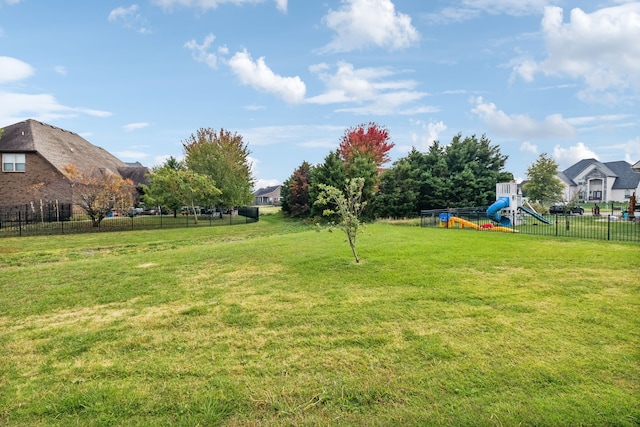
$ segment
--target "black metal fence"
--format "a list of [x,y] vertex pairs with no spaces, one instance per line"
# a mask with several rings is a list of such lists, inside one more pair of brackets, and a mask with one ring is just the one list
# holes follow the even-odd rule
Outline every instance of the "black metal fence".
[[539,214],[535,217],[522,211],[511,216],[511,225],[504,227],[499,226],[491,221],[486,214],[486,207],[473,208],[426,210],[421,211],[420,221],[421,227],[438,227],[443,228],[468,229],[486,232],[506,232],[550,236],[619,241],[640,242],[640,217],[629,217],[626,212],[607,213],[602,211],[598,216],[588,212],[582,215],[569,213],[559,214]]
[[191,214],[167,214],[159,211],[155,214],[150,215],[131,213],[125,215],[113,214],[96,223],[85,213],[75,209],[70,205],[58,206],[45,209],[34,209],[30,204],[23,207],[0,207],[0,237],[9,237],[100,232],[189,227],[203,227],[242,224],[257,222],[259,218],[259,207],[240,207],[234,210],[224,211],[214,211],[195,216]]

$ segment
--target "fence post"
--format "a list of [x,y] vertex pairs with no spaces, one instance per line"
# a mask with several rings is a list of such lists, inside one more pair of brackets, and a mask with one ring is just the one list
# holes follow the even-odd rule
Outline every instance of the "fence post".
[[18,211],[18,218],[19,232],[19,236],[22,236],[22,228],[21,215],[21,211]]
[[[607,228],[607,240],[610,240],[611,232],[611,222],[612,214],[610,215],[608,215]],[[613,201],[612,203],[612,209],[613,207]]]

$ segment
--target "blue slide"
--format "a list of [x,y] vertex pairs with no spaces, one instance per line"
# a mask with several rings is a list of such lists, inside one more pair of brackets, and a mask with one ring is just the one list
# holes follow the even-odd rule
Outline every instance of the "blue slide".
[[509,207],[510,203],[509,197],[499,197],[497,201],[492,204],[486,211],[487,216],[493,221],[498,223],[502,226],[511,226],[511,222],[509,218],[501,215],[498,212],[503,209]]
[[549,225],[553,225],[553,222],[545,218],[539,214],[535,211],[526,207],[527,206],[521,206],[520,209],[528,214],[532,216],[539,221]]

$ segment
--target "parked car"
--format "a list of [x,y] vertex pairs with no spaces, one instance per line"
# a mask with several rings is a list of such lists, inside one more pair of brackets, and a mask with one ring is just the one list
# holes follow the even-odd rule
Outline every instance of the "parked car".
[[562,214],[569,213],[583,215],[584,213],[584,208],[578,205],[571,206],[564,204],[553,204],[549,209],[549,214]]

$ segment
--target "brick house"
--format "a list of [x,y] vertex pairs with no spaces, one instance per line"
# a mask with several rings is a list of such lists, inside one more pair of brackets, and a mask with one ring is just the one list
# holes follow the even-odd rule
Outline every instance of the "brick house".
[[107,173],[118,174],[124,178],[132,179],[136,186],[145,182],[148,169],[138,163],[130,166],[100,147],[94,146],[76,133],[61,129],[35,120],[31,119],[4,127],[0,142],[0,153],[2,164],[0,175],[0,207],[17,207],[34,202],[57,203],[73,203],[72,181],[63,172],[64,166],[73,165],[82,172],[91,173],[97,170]]

